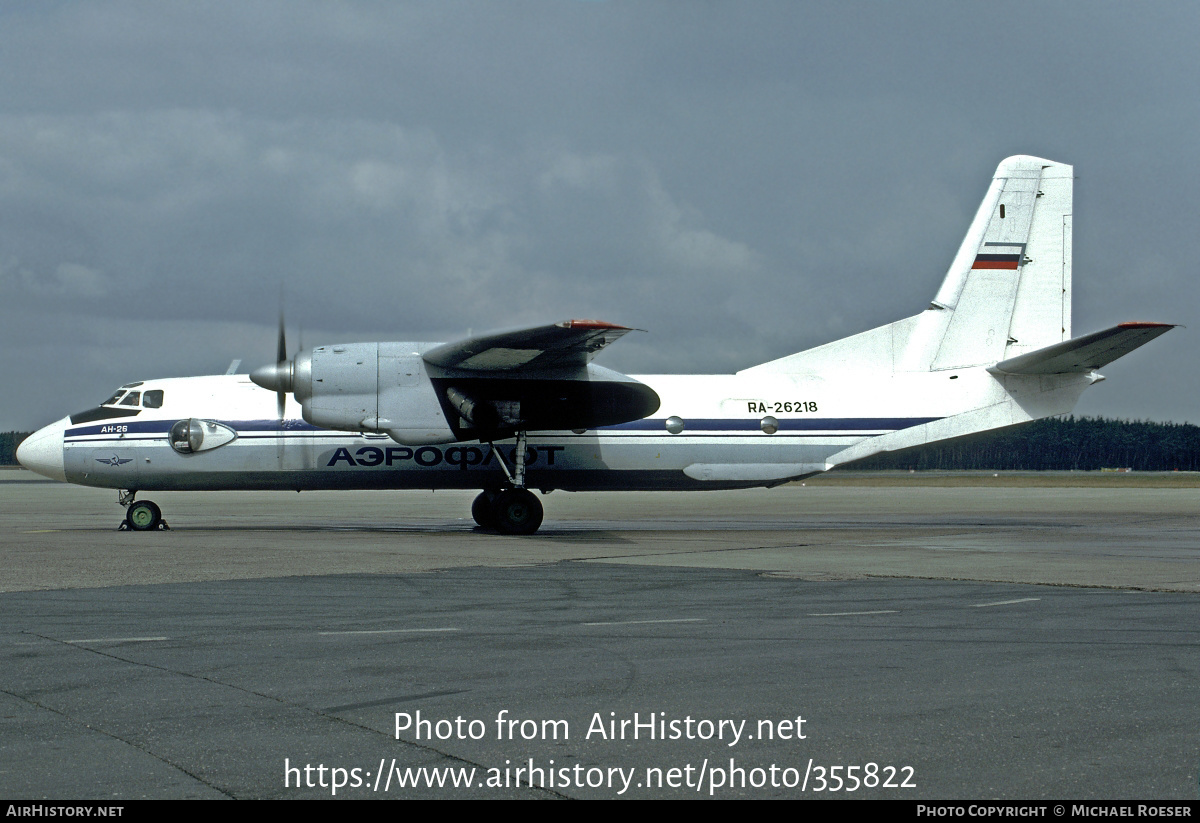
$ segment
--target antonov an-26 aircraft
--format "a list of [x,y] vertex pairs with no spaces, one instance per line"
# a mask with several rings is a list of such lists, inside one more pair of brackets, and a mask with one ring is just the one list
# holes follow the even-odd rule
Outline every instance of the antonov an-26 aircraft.
[[150,380],[124,385],[102,404],[40,429],[19,446],[17,459],[29,469],[56,480],[118,489],[127,529],[148,530],[164,526],[159,507],[134,495],[155,490],[482,489],[471,509],[478,526],[508,534],[533,534],[542,523],[543,507],[531,490],[696,490],[775,486],[887,452],[1069,413],[1085,388],[1104,378],[1096,370],[1169,330],[1171,324],[1129,322],[1079,337],[1071,337],[1073,167],[1026,155],[1003,160],[933,302],[916,316],[728,375],[627,376],[591,363],[596,354],[632,329],[583,319],[443,343],[401,342],[317,346],[288,360],[281,321],[277,361],[249,374]]

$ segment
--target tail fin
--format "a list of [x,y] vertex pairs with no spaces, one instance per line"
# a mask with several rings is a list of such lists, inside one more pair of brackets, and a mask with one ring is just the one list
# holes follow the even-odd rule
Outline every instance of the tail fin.
[[1013,156],[1001,162],[991,184],[932,304],[919,315],[749,369],[742,372],[815,373],[830,369],[879,373],[918,372],[994,364],[1071,338],[1071,251],[1073,167],[1030,156]]
[[987,365],[1070,339],[1071,326],[1071,250],[1073,167],[1023,155],[1004,159],[929,311],[950,313],[935,352],[927,339],[923,348],[907,352],[916,367],[929,355],[928,369],[937,370]]

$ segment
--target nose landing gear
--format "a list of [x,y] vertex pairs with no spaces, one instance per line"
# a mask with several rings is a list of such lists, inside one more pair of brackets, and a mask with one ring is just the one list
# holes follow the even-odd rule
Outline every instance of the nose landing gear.
[[137,490],[119,490],[118,503],[126,508],[126,516],[118,528],[122,530],[144,531],[159,530],[170,530],[169,525],[163,520],[160,507],[151,501],[142,501],[134,502]]

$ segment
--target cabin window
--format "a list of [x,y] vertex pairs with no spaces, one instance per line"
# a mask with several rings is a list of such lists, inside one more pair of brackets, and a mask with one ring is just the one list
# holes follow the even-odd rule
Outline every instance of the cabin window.
[[126,406],[138,406],[140,402],[141,393],[137,391],[133,391],[128,393],[121,401],[119,405]]
[[148,409],[154,409],[161,408],[163,404],[164,394],[164,390],[151,390],[145,392],[143,398],[143,406]]
[[116,405],[119,398],[123,395],[125,390],[122,388],[116,391],[111,397],[100,404],[101,406],[110,405]]

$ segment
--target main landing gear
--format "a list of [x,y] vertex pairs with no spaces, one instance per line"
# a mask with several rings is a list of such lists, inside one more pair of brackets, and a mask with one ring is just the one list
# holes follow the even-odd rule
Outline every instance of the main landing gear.
[[148,531],[155,530],[170,530],[169,525],[163,520],[161,510],[158,505],[150,501],[133,501],[138,491],[134,490],[119,490],[118,497],[118,503],[126,508],[126,515],[118,530]]
[[543,508],[536,496],[525,487],[526,432],[518,432],[513,468],[511,472],[494,443],[489,443],[493,454],[505,475],[509,485],[496,489],[485,489],[472,503],[472,517],[480,527],[509,535],[532,535],[538,530],[543,520]]
[[497,490],[485,490],[476,497],[472,505],[472,517],[480,527],[509,535],[531,535],[537,531],[543,521],[543,508],[539,500],[532,492],[522,488],[512,488]]

